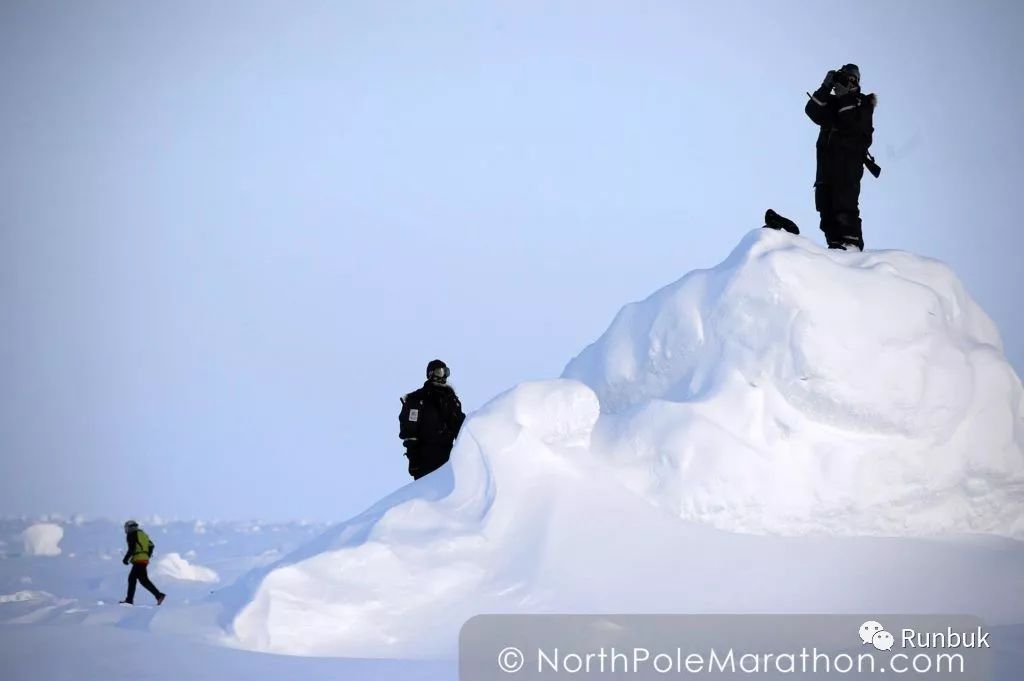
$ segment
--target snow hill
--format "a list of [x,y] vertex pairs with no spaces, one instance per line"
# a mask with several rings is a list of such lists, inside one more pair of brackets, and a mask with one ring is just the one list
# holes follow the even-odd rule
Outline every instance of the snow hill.
[[593,388],[606,415],[595,432],[593,453],[612,466],[632,489],[677,515],[731,530],[748,532],[907,535],[973,531],[1024,537],[1024,406],[1020,381],[1004,357],[997,329],[945,264],[903,252],[834,253],[778,232],[751,233],[723,264],[694,273],[621,311],[605,334],[570,363],[564,374]]
[[569,364],[562,379],[522,384],[498,397],[468,419],[447,467],[400,490],[365,512],[219,593],[226,624],[240,647],[291,654],[390,657],[450,655],[461,623],[478,612],[973,612],[995,622],[1024,622],[1024,418],[1021,383],[1002,356],[997,330],[943,264],[902,252],[836,253],[782,233],[759,229],[747,235],[723,264],[690,275],[620,312],[606,333]]

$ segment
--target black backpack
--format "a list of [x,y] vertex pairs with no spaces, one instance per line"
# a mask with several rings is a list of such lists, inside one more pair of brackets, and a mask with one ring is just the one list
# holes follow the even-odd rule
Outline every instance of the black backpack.
[[399,436],[404,441],[410,439],[417,439],[419,434],[419,422],[421,409],[424,401],[414,393],[411,393],[401,398],[402,407],[399,415],[400,429]]

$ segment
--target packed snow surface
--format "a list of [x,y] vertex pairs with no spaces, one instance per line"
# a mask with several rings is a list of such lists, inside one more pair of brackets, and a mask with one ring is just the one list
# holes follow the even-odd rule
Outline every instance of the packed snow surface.
[[16,603],[49,598],[52,596],[44,592],[36,592],[28,590],[24,590],[9,594],[4,594],[0,595],[0,604],[12,603]]
[[156,562],[155,573],[182,581],[191,581],[211,583],[219,581],[218,574],[212,569],[191,563],[175,551],[159,558]]
[[1024,622],[1024,447],[1021,383],[1002,356],[997,331],[947,266],[902,252],[835,253],[783,233],[760,229],[748,235],[722,264],[690,275],[620,312],[607,332],[569,364],[562,379],[521,384],[468,418],[448,464],[217,595],[240,646],[291,654],[396,657],[451,655],[461,623],[478,612],[973,612],[992,621]]
[[25,554],[35,556],[59,556],[62,552],[59,545],[64,535],[64,531],[61,526],[53,523],[46,522],[33,524],[25,529],[22,534],[23,545]]

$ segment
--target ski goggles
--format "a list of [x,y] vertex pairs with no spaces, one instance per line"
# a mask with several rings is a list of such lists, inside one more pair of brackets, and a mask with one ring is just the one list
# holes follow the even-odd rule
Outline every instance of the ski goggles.
[[428,377],[442,380],[446,380],[450,375],[450,369],[446,366],[444,367],[438,367],[433,369],[428,375]]
[[855,74],[842,71],[836,74],[835,82],[848,87],[855,87],[859,85],[859,79]]

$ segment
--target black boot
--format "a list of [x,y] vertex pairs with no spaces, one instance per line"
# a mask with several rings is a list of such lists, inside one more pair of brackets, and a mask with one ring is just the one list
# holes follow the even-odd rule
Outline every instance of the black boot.
[[796,235],[800,233],[797,225],[792,221],[780,215],[770,208],[765,212],[765,223],[764,228],[783,230]]
[[862,224],[858,211],[838,213],[835,217],[833,229],[826,233],[826,240],[829,248],[851,251],[864,251],[864,244],[862,233]]

